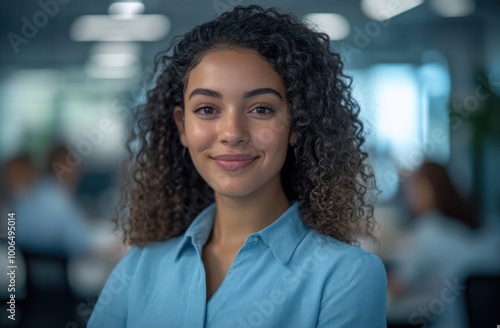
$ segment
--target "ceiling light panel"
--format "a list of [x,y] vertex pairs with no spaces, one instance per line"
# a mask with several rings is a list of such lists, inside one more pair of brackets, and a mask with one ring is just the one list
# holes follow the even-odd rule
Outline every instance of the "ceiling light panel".
[[171,24],[167,16],[161,15],[138,15],[131,19],[115,19],[107,15],[85,15],[77,18],[73,23],[70,29],[70,35],[73,40],[78,41],[157,41],[163,39],[167,35],[170,30]]
[[348,21],[344,16],[334,13],[311,13],[304,17],[306,23],[314,29],[320,32],[326,33],[331,40],[340,40],[344,39],[349,35],[350,31],[350,25]]
[[412,9],[422,4],[425,0],[361,0],[361,8],[364,14],[368,17],[375,20],[379,21],[383,21],[389,19]]

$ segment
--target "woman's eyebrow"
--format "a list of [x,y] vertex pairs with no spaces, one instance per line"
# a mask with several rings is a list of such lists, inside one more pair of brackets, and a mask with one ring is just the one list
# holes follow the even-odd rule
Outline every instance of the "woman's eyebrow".
[[197,88],[191,92],[188,99],[191,99],[193,96],[198,95],[203,95],[216,98],[220,98],[221,100],[222,96],[221,93],[218,92],[214,90],[203,88]]
[[267,94],[271,94],[275,95],[281,99],[283,99],[283,98],[279,92],[271,88],[259,88],[254,90],[246,92],[244,95],[244,98],[250,98],[258,95]]
[[[264,94],[272,94],[280,98],[280,99],[284,99],[283,98],[279,92],[271,88],[260,88],[249,91],[244,94],[244,98],[249,98]],[[211,89],[203,88],[197,88],[191,92],[188,99],[191,99],[193,96],[198,95],[202,95],[221,99],[223,98],[221,93],[217,91]]]

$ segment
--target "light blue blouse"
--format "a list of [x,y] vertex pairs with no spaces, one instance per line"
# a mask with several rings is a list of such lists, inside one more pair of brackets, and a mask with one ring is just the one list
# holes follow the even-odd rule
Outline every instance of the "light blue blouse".
[[99,297],[88,324],[88,328],[139,327],[194,327],[216,328],[285,327],[297,328],[320,327],[386,327],[386,274],[382,263],[378,257],[361,249],[321,234],[305,225],[300,214],[297,201],[293,201],[288,209],[273,223],[260,231],[250,234],[238,252],[225,278],[213,296],[206,303],[206,290],[205,273],[201,255],[203,246],[209,237],[213,223],[216,206],[213,202],[197,216],[183,235],[161,242],[153,243],[143,248],[133,247],[116,266]]

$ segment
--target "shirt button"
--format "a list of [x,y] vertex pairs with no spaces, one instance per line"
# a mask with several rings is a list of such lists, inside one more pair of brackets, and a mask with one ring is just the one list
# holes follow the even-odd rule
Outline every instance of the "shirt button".
[[253,239],[254,242],[257,242],[259,239],[259,237],[255,236]]

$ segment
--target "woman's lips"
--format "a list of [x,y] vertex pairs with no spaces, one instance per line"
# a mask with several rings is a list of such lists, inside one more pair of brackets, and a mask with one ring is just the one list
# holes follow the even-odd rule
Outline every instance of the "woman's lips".
[[213,159],[215,162],[217,164],[222,168],[229,171],[233,171],[237,170],[242,169],[252,164],[257,158],[258,157],[250,159],[244,160],[229,160]]

